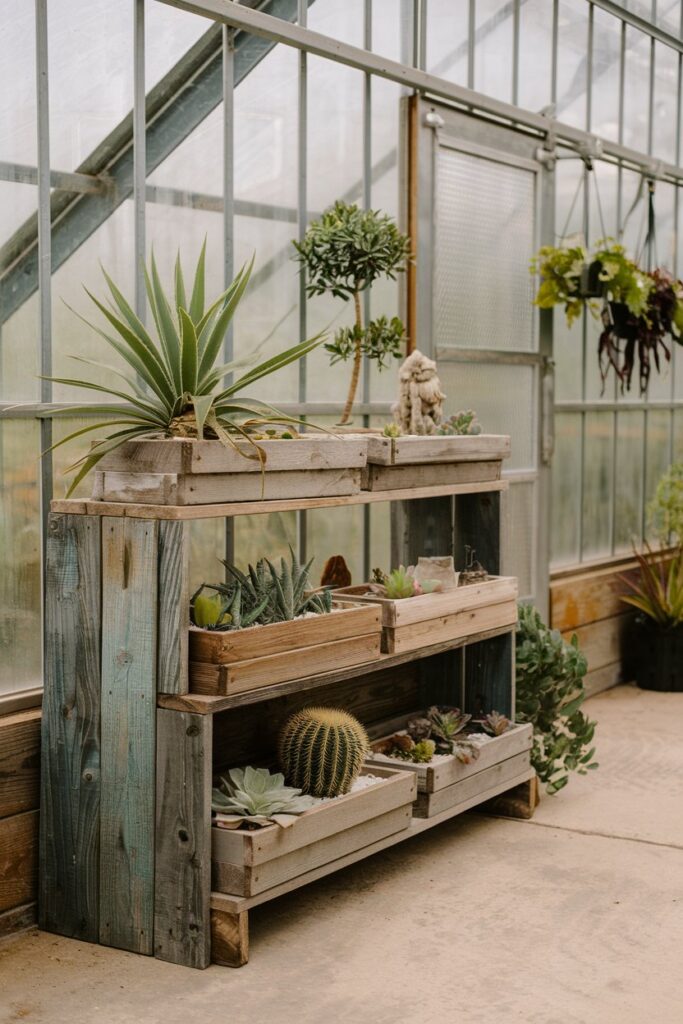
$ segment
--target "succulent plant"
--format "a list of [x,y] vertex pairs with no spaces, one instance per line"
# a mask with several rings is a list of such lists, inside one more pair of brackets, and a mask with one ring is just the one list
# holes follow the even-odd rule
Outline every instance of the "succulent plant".
[[457,740],[453,745],[452,753],[460,763],[468,764],[478,759],[480,751],[477,745],[466,740]]
[[426,763],[431,761],[436,751],[436,743],[430,739],[423,739],[415,743],[409,759],[415,763]]
[[214,628],[220,625],[231,623],[231,617],[227,611],[228,603],[221,593],[206,594],[202,592],[203,587],[193,595],[191,606],[192,620],[196,626],[203,628]]
[[477,422],[476,413],[472,410],[461,410],[444,421],[436,430],[436,434],[441,435],[477,435],[481,433],[481,425]]
[[272,774],[268,769],[248,767],[244,768],[233,768],[225,775],[218,776],[218,786],[212,790],[212,811],[230,816],[234,815],[248,819],[269,819],[279,815],[298,815],[314,806],[316,802],[312,797],[302,795],[301,790],[286,786],[284,776],[279,773]]
[[420,716],[407,721],[407,732],[415,742],[431,737],[432,723],[430,717]]
[[369,743],[365,730],[358,720],[341,709],[322,707],[309,707],[293,714],[284,725],[279,737],[279,761],[288,783],[319,797],[331,797],[347,793],[360,771]]
[[400,425],[394,421],[389,423],[385,424],[382,430],[382,436],[389,438],[396,438],[402,436],[402,430]]
[[459,708],[441,710],[433,705],[429,710],[428,714],[432,724],[431,735],[436,741],[437,750],[442,753],[453,753],[456,736],[462,731],[473,716],[461,712]]
[[287,564],[283,557],[280,561],[279,573],[270,561],[266,561],[272,579],[275,611],[275,621],[284,621],[291,620],[309,611],[317,613],[331,612],[332,596],[329,591],[322,591],[306,595],[306,591],[310,585],[309,571],[313,558],[303,568],[299,563],[290,545],[291,565]]
[[395,569],[384,578],[384,585],[386,589],[386,594],[389,599],[396,600],[403,599],[415,596],[415,583],[412,577],[409,576],[404,566],[401,566],[397,569]]
[[490,735],[496,737],[501,735],[507,731],[511,725],[510,719],[495,710],[485,716],[481,723],[483,730]]

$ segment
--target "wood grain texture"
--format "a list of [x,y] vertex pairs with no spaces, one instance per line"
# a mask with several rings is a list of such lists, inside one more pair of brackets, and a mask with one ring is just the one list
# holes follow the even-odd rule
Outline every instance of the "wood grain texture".
[[590,623],[575,630],[567,631],[563,635],[566,640],[570,640],[572,635],[576,634],[580,648],[587,660],[588,672],[593,672],[616,662],[621,661],[625,648],[629,631],[633,621],[633,613],[628,612],[603,620]]
[[248,912],[244,911],[234,914],[219,910],[211,910],[211,941],[212,961],[220,965],[234,967],[241,967],[248,962],[249,952]]
[[210,961],[211,822],[212,720],[206,717],[159,709],[157,715],[156,838],[154,900],[154,953],[157,958],[195,968],[205,968]]
[[49,515],[46,550],[45,639],[45,693],[43,698],[40,849],[40,925],[44,929],[91,942],[98,939],[100,795],[100,651],[101,625],[100,596],[100,552],[101,520],[97,517]]
[[516,626],[518,619],[518,610],[516,601],[507,601],[475,608],[466,608],[452,614],[439,616],[431,620],[418,622],[400,627],[383,629],[382,650],[390,654],[413,650],[422,650],[431,643],[438,643],[470,638],[492,629]]
[[387,466],[369,465],[361,472],[361,485],[363,490],[372,491],[389,491],[410,486],[417,487],[425,487],[451,483],[469,484],[501,479],[501,462],[490,461],[482,462],[449,463],[441,462],[416,465]]
[[512,632],[514,627],[504,626],[475,635],[453,639],[418,650],[412,650],[393,655],[382,654],[370,664],[343,668],[277,684],[233,695],[190,694],[180,695],[158,695],[158,705],[169,709],[195,712],[201,714],[215,714],[234,708],[255,704],[296,693],[305,694],[304,699],[310,702],[313,691],[320,690],[337,683],[380,672],[411,662],[419,661],[481,641]]
[[528,820],[532,818],[540,799],[538,775],[534,774],[531,778],[500,795],[482,804],[477,810],[482,813],[497,816]]
[[34,901],[37,893],[38,873],[38,810],[32,810],[0,820],[0,912]]
[[628,591],[621,577],[637,580],[639,572],[637,562],[632,559],[623,561],[616,565],[609,565],[588,570],[583,569],[573,574],[565,574],[550,581],[550,613],[552,627],[564,632],[599,621],[623,614],[629,609],[620,598]]
[[512,718],[514,714],[514,701],[515,643],[514,632],[509,632],[495,638],[475,643],[467,647],[465,654],[465,710],[478,716],[495,710]]
[[[102,470],[129,473],[221,474],[234,473],[261,473],[260,461],[247,457],[254,454],[253,446],[246,442],[236,441],[238,451],[215,440],[163,439],[146,439],[139,441],[129,441],[104,457],[99,464]],[[266,471],[314,470],[363,467],[367,457],[367,441],[363,435],[350,435],[343,437],[311,436],[299,437],[292,443],[280,440],[258,441],[259,447],[264,455]]]
[[376,492],[361,491],[357,494],[318,498],[303,498],[263,500],[246,502],[233,501],[191,506],[169,506],[131,502],[108,502],[96,500],[68,499],[52,499],[51,510],[56,513],[139,518],[146,519],[193,520],[288,511],[349,506],[377,502],[424,499],[457,494],[492,493],[507,491],[510,486],[505,479],[476,484],[450,484],[433,487],[411,488],[388,492]]
[[391,509],[391,562],[393,566],[415,564],[420,556],[431,557],[454,555],[453,523],[454,507],[452,496],[396,502]]
[[190,627],[190,657],[192,661],[225,664],[281,653],[345,638],[363,635],[379,630],[380,611],[377,605],[336,603],[334,613],[309,616],[288,621],[224,632]]
[[39,807],[40,797],[40,749],[41,709],[34,709],[0,717],[0,818]]
[[221,502],[254,502],[259,500],[313,498],[354,495],[360,491],[361,478],[359,469],[330,469],[326,470],[295,470],[288,472],[266,472],[263,476],[255,473],[214,473],[206,474],[130,473],[106,472],[100,475],[93,496],[104,502],[138,502],[174,506],[188,506]]
[[153,952],[153,898],[154,876],[155,740],[158,524],[137,520],[104,518],[102,526],[103,571],[102,588],[102,614],[104,625],[102,641],[102,754],[100,896],[100,943],[151,955]]
[[413,813],[417,817],[431,817],[452,808],[462,807],[474,798],[481,802],[486,798],[488,790],[493,787],[502,787],[502,791],[517,785],[519,776],[527,776],[530,771],[530,752],[526,751],[509,758],[434,793],[426,793],[418,794]]
[[37,903],[33,901],[0,913],[0,940],[19,933],[33,927],[37,924]]
[[424,594],[416,597],[393,600],[367,592],[367,583],[339,589],[333,592],[336,599],[342,601],[348,600],[375,605],[382,610],[382,625],[396,627],[435,619],[461,611],[466,611],[504,602],[516,601],[518,597],[518,587],[516,577],[493,577],[481,583],[459,587],[439,593]]
[[501,572],[501,505],[499,493],[459,494],[455,500],[454,545],[454,555],[456,568],[463,569],[465,564],[466,545],[475,549],[477,559],[490,574],[497,575]]
[[255,690],[266,689],[279,683],[305,678],[315,672],[323,672],[366,665],[379,657],[381,635],[378,627],[375,632],[361,636],[356,636],[272,655],[223,665],[190,662],[191,687],[193,692],[207,694],[241,694]]
[[594,696],[599,693],[614,686],[632,681],[628,676],[621,661],[602,666],[604,667],[588,672],[584,678],[584,690],[587,697]]
[[474,461],[499,460],[506,458],[510,455],[511,446],[510,437],[506,435],[489,435],[482,434],[469,436],[446,435],[429,437],[407,436],[396,438],[369,435],[368,440],[367,457],[369,463],[387,466],[392,465],[419,464],[445,462],[449,463]]
[[189,688],[188,675],[188,639],[190,594],[189,579],[189,552],[190,546],[189,525],[182,522],[167,521],[159,523],[158,632],[157,688],[159,693],[187,693]]

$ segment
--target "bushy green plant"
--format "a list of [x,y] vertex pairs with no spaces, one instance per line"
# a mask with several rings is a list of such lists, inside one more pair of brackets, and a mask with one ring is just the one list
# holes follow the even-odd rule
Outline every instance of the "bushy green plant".
[[392,571],[384,577],[384,583],[387,598],[394,600],[409,598],[415,595],[415,583],[413,578],[407,572],[403,565]]
[[370,744],[365,729],[355,717],[340,709],[324,707],[309,707],[293,714],[284,725],[279,737],[279,762],[288,782],[306,792],[319,797],[332,797],[347,793],[360,771]]
[[349,421],[358,385],[363,356],[375,361],[381,370],[392,357],[400,358],[406,340],[404,325],[398,317],[379,317],[364,326],[360,295],[380,277],[395,279],[397,273],[402,272],[410,255],[409,238],[400,232],[391,217],[375,210],[364,211],[356,205],[337,201],[332,208],[310,224],[302,241],[293,243],[297,252],[296,259],[305,267],[307,274],[307,292],[311,296],[329,293],[346,301],[353,299],[355,315],[354,326],[339,328],[333,341],[325,345],[333,363],[353,359],[352,373],[348,394],[340,423],[345,424]]
[[[221,631],[235,630],[256,624],[262,625],[292,620],[306,613],[324,614],[332,611],[332,595],[328,589],[309,594],[311,560],[302,567],[290,545],[290,563],[282,557],[279,570],[267,559],[260,559],[255,567],[250,564],[246,573],[223,560],[229,579],[226,583],[203,584],[192,597],[190,611],[192,623],[198,627]],[[212,592],[209,596],[204,591]]]
[[233,768],[224,775],[218,776],[218,785],[212,790],[212,810],[223,815],[242,817],[246,820],[270,819],[279,815],[298,815],[315,806],[316,800],[302,794],[300,789],[286,786],[284,776],[279,773],[272,774],[268,769],[248,767],[244,768]]
[[[108,453],[129,440],[152,436],[216,438],[246,457],[265,462],[265,454],[251,435],[251,424],[298,422],[258,399],[241,396],[245,388],[307,354],[323,341],[323,335],[304,341],[256,365],[224,387],[225,379],[249,361],[243,359],[220,364],[224,338],[250,278],[253,262],[244,265],[230,286],[206,308],[205,299],[205,243],[195,270],[191,293],[187,293],[179,254],[175,264],[173,297],[168,297],[162,286],[153,253],[145,278],[147,294],[157,337],[147,330],[109,275],[103,271],[111,296],[106,305],[85,289],[88,295],[115,333],[110,333],[76,314],[110,346],[133,372],[133,376],[114,367],[102,367],[123,383],[117,388],[111,384],[104,385],[85,378],[50,378],[53,382],[89,390],[121,400],[126,404],[77,405],[55,411],[53,415],[78,416],[105,412],[108,420],[75,430],[54,444],[54,448],[93,430],[107,431],[106,436],[94,444],[87,455],[70,466],[68,471],[78,470],[66,494],[70,494],[83,477]],[[249,443],[246,450],[234,442],[241,439]],[[74,356],[86,364],[94,361]]]
[[533,723],[534,734],[531,763],[549,793],[555,793],[566,785],[572,770],[582,774],[598,767],[594,759],[595,749],[591,744],[596,723],[588,719],[581,709],[585,696],[583,680],[587,669],[586,659],[579,649],[576,636],[567,644],[557,630],[551,630],[532,606],[519,604],[519,625],[516,638],[516,721]]
[[683,545],[683,462],[678,462],[671,465],[667,471],[659,480],[654,497],[648,506],[647,511],[649,524],[662,545],[676,544]]

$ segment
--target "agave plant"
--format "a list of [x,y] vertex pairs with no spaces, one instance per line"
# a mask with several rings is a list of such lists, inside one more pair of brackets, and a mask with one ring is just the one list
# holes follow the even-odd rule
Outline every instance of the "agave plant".
[[[195,269],[191,292],[187,293],[179,253],[175,263],[173,297],[169,298],[162,287],[153,252],[145,277],[147,295],[156,331],[156,339],[146,328],[109,275],[102,269],[111,296],[105,304],[86,289],[86,293],[116,333],[110,333],[75,313],[117,353],[134,374],[77,356],[71,358],[103,368],[123,382],[119,388],[80,378],[48,378],[55,383],[89,389],[126,403],[105,405],[109,420],[76,430],[57,442],[56,448],[91,430],[109,429],[109,433],[66,471],[79,470],[66,493],[70,494],[83,477],[108,453],[129,440],[149,436],[216,438],[246,457],[265,462],[265,453],[250,434],[254,425],[297,422],[261,400],[243,396],[243,391],[258,380],[303,357],[324,340],[323,334],[302,342],[254,366],[225,386],[224,380],[254,359],[219,362],[226,332],[248,284],[254,260],[244,265],[228,288],[206,308],[205,297],[205,242]],[[103,412],[103,405],[77,405],[58,411],[69,416]],[[239,439],[249,442],[250,448],[235,445]]]
[[493,737],[497,737],[502,735],[510,728],[511,724],[510,719],[498,712],[494,710],[490,713],[485,715],[481,723],[482,728],[484,732]]
[[640,576],[636,582],[622,575],[621,581],[627,585],[631,593],[622,597],[622,601],[632,606],[664,629],[673,629],[683,624],[683,547],[679,547],[667,567],[666,562],[655,556],[651,548],[646,543],[646,554],[636,551],[635,556],[639,564]]
[[[301,814],[314,806],[318,801],[311,797],[302,795],[302,790],[285,785],[284,776],[280,773],[271,773],[268,769],[248,767],[244,768],[233,768],[227,774],[218,777],[218,786],[212,790],[212,810],[219,814],[251,821],[261,825],[267,820],[277,820],[281,816],[293,816]],[[279,824],[290,823],[281,818]]]
[[472,716],[461,712],[458,708],[441,710],[434,705],[427,713],[432,724],[431,735],[436,741],[438,751],[442,753],[453,753],[456,737],[465,727],[470,720]]

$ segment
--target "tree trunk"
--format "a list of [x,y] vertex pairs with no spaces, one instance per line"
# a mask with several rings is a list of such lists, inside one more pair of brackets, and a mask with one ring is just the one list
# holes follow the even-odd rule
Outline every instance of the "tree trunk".
[[[342,416],[339,425],[347,425],[350,421],[350,417],[359,381],[362,359],[361,340],[360,333],[356,340],[351,380],[347,397]],[[356,320],[356,325],[361,331],[362,327],[360,294],[357,290],[354,294],[354,300]]]

